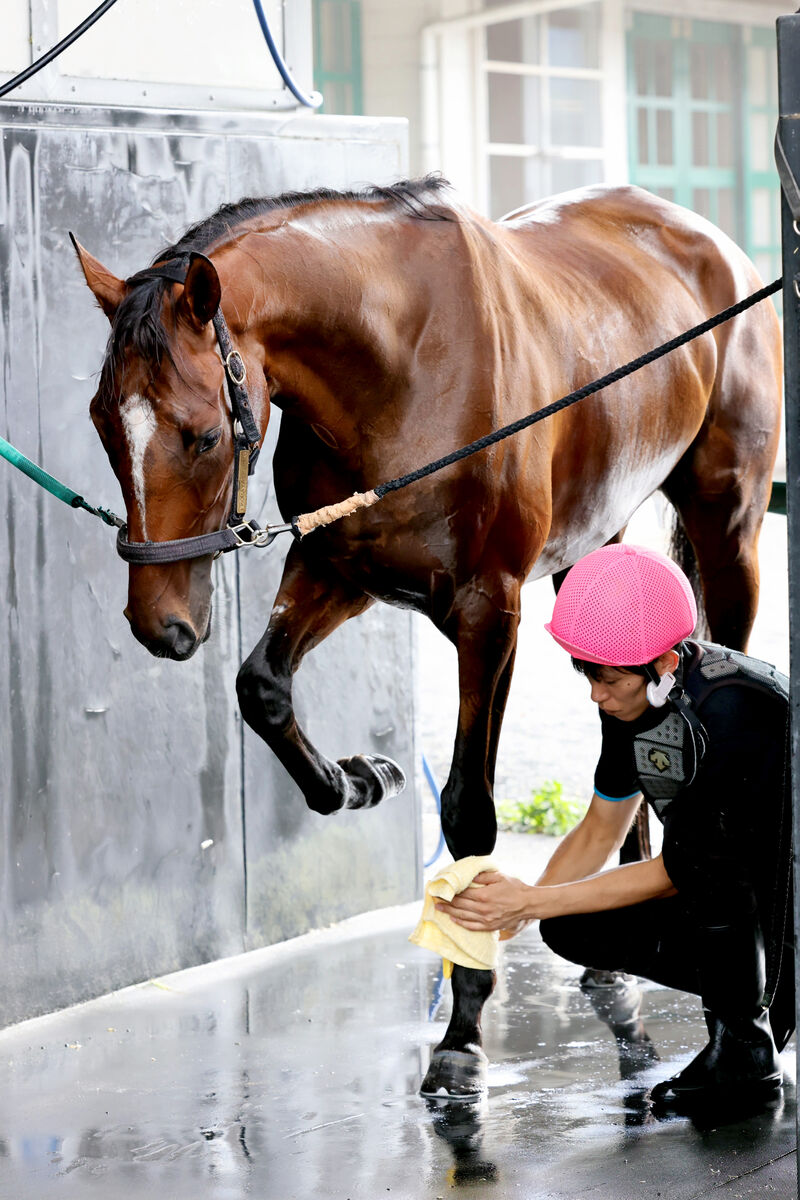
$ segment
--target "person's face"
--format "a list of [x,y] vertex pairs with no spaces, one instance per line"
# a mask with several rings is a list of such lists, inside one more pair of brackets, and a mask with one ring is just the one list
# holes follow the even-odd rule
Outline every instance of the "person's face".
[[645,677],[609,666],[600,666],[597,671],[597,679],[589,679],[591,687],[591,699],[604,713],[626,722],[634,721],[645,712],[649,705],[646,694],[647,681]]

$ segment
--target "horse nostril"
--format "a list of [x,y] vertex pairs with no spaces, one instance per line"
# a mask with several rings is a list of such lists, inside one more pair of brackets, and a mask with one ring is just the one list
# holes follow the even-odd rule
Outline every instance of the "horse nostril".
[[164,624],[164,641],[169,645],[176,658],[185,658],[192,654],[197,646],[197,635],[191,626],[186,622],[176,617],[169,617]]

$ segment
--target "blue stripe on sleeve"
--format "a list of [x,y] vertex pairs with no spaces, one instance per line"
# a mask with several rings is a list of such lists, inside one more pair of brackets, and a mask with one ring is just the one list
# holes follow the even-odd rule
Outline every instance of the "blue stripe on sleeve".
[[629,795],[621,797],[611,797],[600,792],[595,788],[595,794],[606,801],[615,802],[621,802],[626,801],[640,794],[639,790]]

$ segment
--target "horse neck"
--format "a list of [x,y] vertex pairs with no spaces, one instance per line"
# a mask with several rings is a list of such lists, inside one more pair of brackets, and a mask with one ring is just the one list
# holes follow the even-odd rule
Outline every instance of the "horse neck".
[[[398,328],[402,329],[409,301],[405,284],[376,253],[376,239],[367,226],[344,244],[312,233],[288,221],[270,231],[247,234],[214,258],[223,284],[223,307],[235,338],[245,341],[254,355],[260,351],[275,403],[320,429],[330,442],[341,448],[358,444],[364,409],[402,386],[407,355]],[[368,294],[378,274],[392,293],[381,307],[369,303]]]

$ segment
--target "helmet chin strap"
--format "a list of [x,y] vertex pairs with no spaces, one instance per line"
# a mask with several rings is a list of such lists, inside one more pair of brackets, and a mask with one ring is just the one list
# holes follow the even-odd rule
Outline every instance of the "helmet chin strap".
[[675,687],[676,681],[674,674],[667,672],[660,676],[652,664],[647,664],[646,669],[650,680],[647,685],[646,690],[647,699],[650,705],[655,708],[661,708],[666,705],[671,691]]

